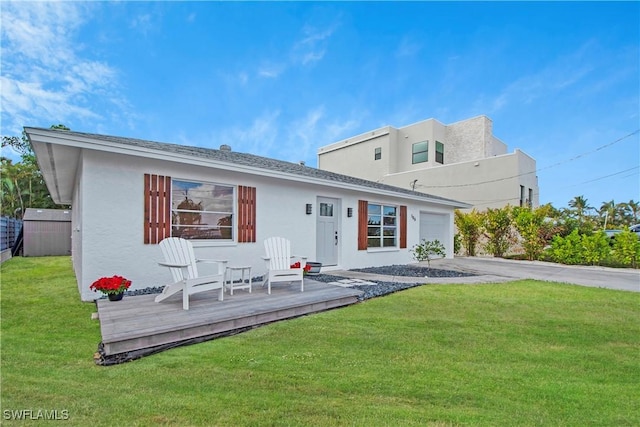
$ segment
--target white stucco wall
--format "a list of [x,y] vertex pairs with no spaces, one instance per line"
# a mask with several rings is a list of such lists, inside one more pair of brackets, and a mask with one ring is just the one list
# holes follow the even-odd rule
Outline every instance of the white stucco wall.
[[[91,300],[102,296],[88,289],[92,282],[103,276],[122,275],[132,280],[132,290],[171,283],[169,270],[156,264],[163,259],[158,245],[143,244],[143,185],[145,173],[162,175],[189,180],[257,187],[257,243],[227,243],[194,241],[196,256],[201,258],[224,259],[235,265],[251,265],[253,277],[265,273],[263,241],[269,236],[282,236],[291,240],[293,253],[314,260],[316,248],[316,217],[318,196],[340,199],[339,228],[339,269],[412,262],[409,249],[419,242],[419,220],[421,210],[448,213],[453,221],[452,208],[426,203],[412,202],[402,198],[371,193],[365,194],[355,191],[308,183],[286,181],[281,179],[220,170],[174,162],[95,151],[83,150],[81,166],[82,179],[77,185],[73,208],[77,215],[74,219],[74,264],[82,300]],[[407,205],[407,248],[382,251],[357,251],[358,200],[398,205]],[[304,208],[307,203],[313,204],[313,215],[307,215]],[[452,234],[447,245],[452,256],[453,238]],[[353,208],[353,217],[347,217],[347,208]],[[203,263],[201,273],[208,273]]]
[[[531,188],[533,195],[532,206],[539,206],[539,191],[535,159],[517,149],[512,153],[507,153],[507,145],[493,135],[493,124],[490,118],[482,115],[446,125],[432,118],[397,129],[389,128],[389,151],[396,154],[383,157],[381,161],[389,164],[386,175],[379,172],[385,168],[369,160],[369,147],[360,152],[363,137],[351,138],[349,143],[338,143],[319,149],[319,168],[328,170],[452,199],[472,204],[479,210],[504,206],[508,204],[516,206],[520,204],[520,186],[524,186],[527,199]],[[428,162],[412,164],[412,144],[428,141]],[[436,140],[444,144],[444,165],[436,162]]]
[[379,182],[404,188],[410,188],[408,184],[416,180],[416,190],[422,192],[449,198],[469,203],[479,210],[501,207],[507,205],[518,206],[520,201],[520,185],[524,186],[528,194],[528,188],[533,190],[534,197],[532,203],[535,208],[539,205],[539,195],[537,177],[535,173],[535,161],[520,150],[513,153],[472,161],[443,166],[439,168],[425,168],[420,170],[388,175],[382,178]]
[[[334,172],[357,169],[358,176],[364,179],[375,181],[379,176],[394,172],[391,168],[396,155],[395,150],[392,145],[393,134],[398,130],[386,127],[340,142],[324,148],[318,158],[318,168]],[[376,161],[374,155],[376,148],[381,148],[381,159]],[[359,160],[354,162],[354,158]]]

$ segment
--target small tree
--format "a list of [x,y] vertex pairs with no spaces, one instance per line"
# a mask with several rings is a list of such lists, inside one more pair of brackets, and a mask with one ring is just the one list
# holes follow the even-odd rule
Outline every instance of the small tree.
[[417,261],[422,261],[427,260],[429,268],[430,266],[430,260],[436,256],[442,257],[446,256],[445,248],[442,243],[438,240],[428,241],[424,238],[421,243],[413,247],[410,252]]
[[483,214],[478,212],[474,209],[468,213],[464,213],[458,210],[455,211],[455,224],[461,237],[461,242],[468,256],[476,256],[476,247],[482,232]]
[[582,245],[584,261],[586,264],[597,265],[610,254],[611,250],[608,238],[604,232],[600,231],[591,235],[582,235]]
[[582,263],[582,253],[581,236],[576,228],[568,236],[564,237],[558,235],[553,238],[549,251],[553,261],[564,264],[568,264],[573,265]]
[[488,240],[486,247],[489,252],[495,257],[502,257],[509,249],[513,240],[513,236],[511,214],[511,209],[508,205],[504,207],[494,209],[488,208],[483,217],[484,221],[483,223],[485,231],[485,235]]
[[513,209],[512,218],[515,225],[519,233],[523,240],[522,244],[525,251],[525,254],[528,260],[534,260],[538,259],[548,241],[551,241],[549,230],[553,228],[553,223],[549,222],[545,226],[545,222],[551,206],[545,205],[535,209],[536,210],[526,207],[517,207]]
[[624,265],[636,268],[638,267],[640,260],[640,240],[637,234],[628,230],[626,230],[616,235],[613,246],[613,258],[617,261]]

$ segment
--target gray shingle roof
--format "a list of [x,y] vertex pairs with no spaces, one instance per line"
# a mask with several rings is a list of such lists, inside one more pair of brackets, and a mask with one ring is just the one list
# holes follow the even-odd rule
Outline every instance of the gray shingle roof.
[[27,208],[23,216],[23,221],[40,221],[63,222],[71,222],[71,211],[67,209],[68,210],[56,209],[45,209]]
[[223,162],[231,164],[242,165],[272,171],[276,171],[288,174],[302,176],[331,182],[342,183],[378,190],[398,193],[404,195],[444,202],[449,205],[464,207],[466,203],[398,187],[327,171],[295,163],[263,157],[251,154],[215,149],[182,145],[170,143],[164,143],[138,139],[62,130],[40,129],[57,132],[63,132],[67,135],[103,141],[116,145],[135,147],[151,150],[156,150]]

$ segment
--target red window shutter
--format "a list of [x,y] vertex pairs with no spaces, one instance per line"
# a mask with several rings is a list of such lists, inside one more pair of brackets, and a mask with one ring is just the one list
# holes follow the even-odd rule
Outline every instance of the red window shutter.
[[368,234],[368,201],[359,200],[358,203],[358,250],[366,250],[368,246],[367,236]]
[[171,182],[171,178],[159,175],[145,174],[144,177],[144,244],[156,244],[165,238],[170,236],[171,228],[171,200],[170,196]]
[[256,242],[256,188],[254,187],[238,186],[238,242],[243,243]]
[[400,248],[407,248],[407,206],[400,206]]

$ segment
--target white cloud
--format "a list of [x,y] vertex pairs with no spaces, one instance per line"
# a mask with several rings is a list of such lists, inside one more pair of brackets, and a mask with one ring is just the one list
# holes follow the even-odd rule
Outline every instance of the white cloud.
[[327,51],[326,46],[328,40],[335,31],[335,27],[333,24],[332,26],[323,30],[318,30],[310,26],[305,26],[303,29],[304,37],[295,43],[291,53],[293,62],[302,64],[303,65],[309,65],[319,61],[324,57]]
[[77,38],[78,31],[95,10],[95,4],[70,2],[33,2],[15,3],[2,2],[2,110],[3,134],[19,134],[24,125],[34,125],[45,126],[55,123],[69,124],[73,121],[89,118],[93,120],[102,118],[92,110],[92,101],[109,102],[118,108],[128,104],[118,93],[117,71],[105,62],[83,57],[82,45]]
[[259,68],[258,73],[259,76],[265,78],[276,78],[283,73],[286,67],[284,64],[269,63],[271,64],[264,64]]
[[418,43],[410,39],[409,37],[405,36],[401,41],[399,46],[396,52],[396,57],[402,57],[413,56],[418,53],[421,49],[421,45]]
[[585,58],[585,53],[589,51],[593,42],[589,41],[576,51],[563,57],[534,73],[520,77],[506,86],[492,99],[483,97],[475,102],[475,110],[483,111],[483,114],[492,114],[514,104],[531,104],[541,98],[553,96],[555,93],[568,90],[589,76],[594,71],[594,65],[589,62],[591,58]]
[[[269,156],[278,141],[278,119],[280,115],[280,110],[266,111],[260,116],[254,119],[252,123],[247,128],[239,127],[235,127],[228,129],[224,129],[212,136],[210,140],[218,142],[220,145],[225,144],[230,146],[236,151],[265,156]],[[217,146],[211,148],[218,148]]]

